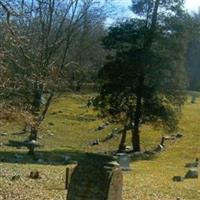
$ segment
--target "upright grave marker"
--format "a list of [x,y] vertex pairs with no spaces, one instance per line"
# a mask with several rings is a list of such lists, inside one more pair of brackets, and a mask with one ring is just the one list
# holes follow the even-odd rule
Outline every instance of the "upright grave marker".
[[76,167],[71,175],[70,182],[68,188],[67,200],[122,200],[122,172],[117,162],[114,162],[110,157],[90,154],[88,154],[84,160],[80,161]]

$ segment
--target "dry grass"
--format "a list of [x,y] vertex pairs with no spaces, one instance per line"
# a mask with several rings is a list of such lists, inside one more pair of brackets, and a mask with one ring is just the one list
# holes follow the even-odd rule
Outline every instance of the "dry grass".
[[[151,160],[136,161],[131,164],[133,171],[124,173],[124,200],[176,200],[177,196],[184,200],[200,200],[200,184],[199,180],[188,180],[178,183],[172,181],[172,177],[178,175],[183,176],[187,169],[183,166],[188,162],[193,161],[196,157],[200,157],[200,128],[199,124],[200,118],[200,101],[195,104],[187,103],[184,108],[183,116],[180,125],[185,137],[174,142],[167,142],[166,151],[162,153],[157,157]],[[67,95],[56,100],[53,104],[45,121],[40,130],[40,141],[44,146],[40,149],[38,155],[46,159],[55,160],[64,155],[69,154],[76,159],[82,158],[83,152],[94,152],[111,151],[116,149],[120,139],[115,139],[97,146],[92,147],[88,145],[89,142],[98,138],[101,139],[106,137],[115,126],[110,126],[101,131],[94,131],[98,126],[102,124],[102,120],[96,119],[96,114],[93,110],[86,107],[86,102],[90,95]],[[25,149],[17,149],[9,147],[3,145],[10,139],[22,140],[28,136],[18,136],[9,134],[21,128],[19,124],[7,122],[0,125],[0,132],[3,131],[9,132],[7,136],[0,136],[0,143],[4,143],[0,147],[0,159],[5,158],[4,162],[0,163],[0,200],[27,200],[31,199],[40,200],[64,200],[66,195],[64,190],[65,166],[61,165],[57,165],[35,164],[24,153]],[[162,130],[155,130],[148,126],[144,126],[141,133],[143,148],[148,149],[157,144],[164,133]],[[39,180],[32,180],[27,177],[31,170],[39,170],[43,178]],[[24,159],[22,163],[14,164],[12,159],[12,155],[22,155]],[[16,174],[20,175],[20,179],[15,181],[11,180],[12,176]],[[55,135],[48,135],[52,133]]]

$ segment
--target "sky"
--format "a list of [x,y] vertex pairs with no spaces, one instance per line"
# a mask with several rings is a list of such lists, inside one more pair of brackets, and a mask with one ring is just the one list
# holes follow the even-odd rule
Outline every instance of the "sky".
[[[185,0],[185,7],[190,11],[197,11],[200,6],[200,0]],[[111,0],[114,2],[119,5],[123,8],[127,8],[127,5],[128,7],[131,3],[131,0]]]
[[[120,15],[114,15],[114,19],[108,18],[107,23],[108,26],[112,24],[118,17],[123,18],[124,16],[124,18],[128,17],[132,15],[132,13],[129,9],[129,7],[131,4],[131,0],[110,0],[111,3],[112,1],[112,5],[116,6],[118,11],[119,14],[120,12]],[[200,0],[185,0],[185,5],[186,9],[190,12],[194,12],[198,11],[199,8],[200,10]]]
[[185,5],[186,8],[190,11],[197,11],[199,9],[200,5],[200,0],[186,0]]

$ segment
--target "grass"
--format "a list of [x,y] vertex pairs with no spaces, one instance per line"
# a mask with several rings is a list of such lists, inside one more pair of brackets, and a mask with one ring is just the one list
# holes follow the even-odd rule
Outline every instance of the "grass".
[[[0,163],[0,199],[13,200],[13,199],[26,200],[32,199],[39,200],[60,200],[67,199],[64,188],[65,176],[65,165],[60,164],[64,155],[70,155],[74,161],[82,158],[85,152],[103,152],[116,150],[119,142],[119,138],[114,139],[96,146],[90,146],[88,143],[96,139],[103,139],[116,127],[115,125],[109,126],[103,130],[99,131],[94,130],[104,122],[96,117],[96,112],[86,106],[87,100],[91,95],[67,94],[54,101],[45,120],[40,129],[40,142],[43,146],[38,149],[37,155],[43,159],[49,161],[53,160],[54,165],[46,164],[39,164],[32,161],[26,154],[26,149],[18,149],[4,145],[10,139],[22,141],[27,135],[16,136],[11,133],[21,128],[19,124],[8,122],[1,123],[0,128],[0,132],[6,131],[9,135],[0,137],[0,160],[5,161]],[[171,200],[179,197],[185,200],[196,200],[200,199],[200,180],[188,180],[178,183],[172,181],[173,176],[183,176],[186,172],[185,163],[193,161],[196,157],[200,157],[200,128],[199,124],[200,118],[200,102],[197,98],[196,104],[192,104],[188,101],[184,107],[183,114],[180,124],[181,131],[185,134],[183,138],[175,141],[166,143],[166,151],[154,158],[149,160],[138,160],[131,163],[132,171],[124,173],[123,200]],[[161,137],[165,134],[162,130],[156,130],[149,126],[143,126],[141,133],[142,145],[145,150],[153,147],[160,142]],[[32,170],[39,170],[43,179],[37,180],[32,180],[27,177]],[[14,159],[15,155],[24,157],[20,163],[15,163]],[[16,174],[20,174],[20,179],[15,181],[10,180]],[[127,139],[130,143],[130,134]]]

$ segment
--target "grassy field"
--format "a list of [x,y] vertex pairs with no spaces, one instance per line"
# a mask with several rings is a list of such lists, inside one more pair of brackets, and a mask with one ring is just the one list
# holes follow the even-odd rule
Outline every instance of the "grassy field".
[[[91,95],[74,95],[69,94],[55,100],[52,105],[46,118],[40,129],[39,141],[43,147],[37,148],[37,156],[45,162],[39,163],[34,161],[26,155],[26,149],[18,149],[6,146],[9,139],[22,141],[28,137],[28,135],[13,135],[12,133],[21,129],[20,125],[13,122],[2,122],[0,125],[0,133],[7,132],[7,136],[0,136],[0,200],[27,200],[31,199],[38,200],[62,200],[66,199],[66,191],[64,190],[65,174],[65,167],[62,163],[64,156],[70,155],[73,160],[78,160],[83,157],[85,152],[107,152],[116,150],[119,142],[119,137],[96,146],[89,145],[90,142],[96,139],[104,139],[117,126],[111,125],[100,131],[94,130],[104,122],[96,117],[96,112],[86,106],[87,100]],[[180,123],[181,132],[184,134],[184,138],[166,143],[166,150],[154,158],[149,160],[139,160],[131,163],[132,171],[124,173],[124,183],[123,200],[176,200],[178,196],[183,200],[200,200],[200,182],[198,179],[194,180],[186,180],[180,183],[172,181],[173,176],[179,175],[183,176],[187,170],[184,166],[187,163],[193,161],[196,157],[200,157],[200,124],[200,100],[195,105],[188,102],[184,107],[182,119]],[[156,130],[148,126],[143,126],[141,133],[143,149],[149,149],[155,146],[159,143],[162,136],[166,134],[161,130]],[[38,180],[34,180],[27,178],[32,170],[40,171],[42,178]],[[19,175],[19,180],[11,180],[14,175]],[[19,158],[16,164],[16,158]]]

